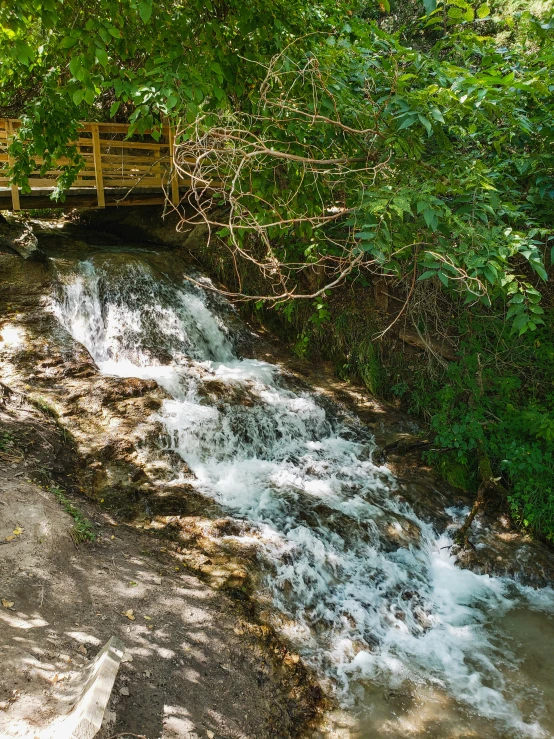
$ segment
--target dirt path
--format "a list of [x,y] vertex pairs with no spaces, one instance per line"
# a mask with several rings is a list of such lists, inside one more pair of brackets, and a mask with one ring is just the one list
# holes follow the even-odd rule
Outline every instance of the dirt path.
[[76,546],[73,539],[75,520],[62,509],[50,486],[35,484],[46,471],[49,482],[58,467],[67,473],[70,454],[54,422],[46,419],[36,409],[12,400],[0,414],[0,600],[0,737],[40,737],[51,719],[66,708],[76,676],[112,634],[123,639],[131,659],[122,664],[110,701],[108,720],[100,739],[127,731],[153,739],[167,739],[296,737],[304,724],[300,700],[284,666],[275,663],[259,635],[264,631],[244,618],[241,605],[192,576],[174,561],[163,540],[114,522],[98,508],[81,499],[71,501],[90,522],[96,541]]

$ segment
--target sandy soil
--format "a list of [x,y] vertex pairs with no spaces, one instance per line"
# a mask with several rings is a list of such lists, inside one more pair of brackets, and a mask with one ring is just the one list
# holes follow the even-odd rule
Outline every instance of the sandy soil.
[[276,666],[253,624],[244,618],[241,605],[187,573],[171,556],[163,540],[116,523],[82,498],[71,501],[92,521],[96,542],[76,545],[72,537],[74,522],[51,492],[52,476],[69,475],[71,453],[55,423],[13,396],[0,414],[0,737],[41,737],[54,717],[68,708],[78,675],[112,634],[122,638],[128,651],[118,675],[100,739],[125,732],[155,738],[252,738],[297,736],[303,725],[296,697],[282,667]]

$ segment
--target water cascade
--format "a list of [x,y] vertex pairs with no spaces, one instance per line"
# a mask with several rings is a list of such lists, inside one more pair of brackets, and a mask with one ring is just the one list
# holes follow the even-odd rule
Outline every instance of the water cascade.
[[[254,530],[263,570],[263,590],[271,600],[282,635],[335,691],[338,700],[363,728],[358,736],[426,736],[551,737],[553,725],[541,687],[521,678],[522,659],[509,627],[511,615],[523,612],[541,618],[554,635],[549,613],[554,612],[554,599],[549,591],[535,592],[509,581],[457,569],[450,554],[448,532],[438,532],[419,518],[399,494],[391,471],[372,462],[373,440],[362,424],[347,423],[313,393],[293,389],[276,365],[238,356],[234,332],[228,328],[229,307],[188,282],[172,280],[154,272],[140,256],[114,261],[109,255],[98,255],[62,271],[54,309],[61,323],[89,351],[103,374],[154,379],[172,395],[159,412],[171,442],[195,475],[194,486]],[[227,390],[216,404],[206,404],[204,386],[215,381]],[[432,704],[439,720],[432,733],[422,717]],[[403,705],[409,695],[413,705]]]

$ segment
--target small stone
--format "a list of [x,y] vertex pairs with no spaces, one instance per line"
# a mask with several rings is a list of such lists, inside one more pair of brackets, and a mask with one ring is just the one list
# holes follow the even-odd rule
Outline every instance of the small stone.
[[133,658],[131,654],[127,652],[122,656],[121,663],[133,662]]
[[86,656],[88,652],[85,646],[84,645],[80,645],[77,651],[82,654]]
[[207,734],[208,739],[214,739],[214,732],[207,730],[206,734]]
[[119,691],[122,696],[129,696],[130,694],[129,690],[128,688],[124,686]]

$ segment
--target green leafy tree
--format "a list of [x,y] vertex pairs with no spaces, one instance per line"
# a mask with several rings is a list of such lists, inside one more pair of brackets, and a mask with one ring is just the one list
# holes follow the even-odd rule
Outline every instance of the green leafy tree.
[[[193,158],[195,182],[221,181],[220,197],[229,207],[229,216],[220,233],[241,256],[256,262],[266,276],[273,274],[273,291],[264,296],[273,302],[291,298],[319,296],[348,277],[365,270],[401,280],[434,280],[468,304],[506,305],[506,319],[518,334],[533,331],[543,322],[539,285],[547,279],[546,267],[550,262],[554,200],[552,144],[554,111],[549,90],[554,59],[551,40],[536,36],[529,45],[499,50],[493,38],[457,33],[442,40],[427,54],[402,46],[396,39],[373,25],[353,20],[309,51],[289,49],[272,60],[252,111],[198,119],[184,131],[183,160]],[[316,266],[326,278],[315,292],[302,290],[298,278]],[[201,213],[210,222],[211,200]]]

